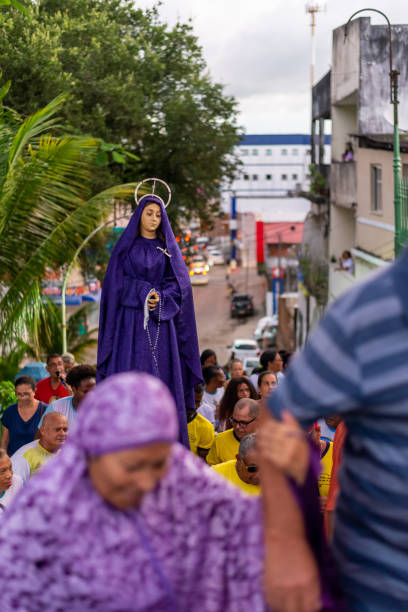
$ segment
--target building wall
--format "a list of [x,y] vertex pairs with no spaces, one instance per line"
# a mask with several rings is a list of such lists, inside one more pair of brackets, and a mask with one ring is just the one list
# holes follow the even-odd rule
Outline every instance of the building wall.
[[332,205],[331,208],[330,224],[329,243],[329,258],[335,257],[337,261],[341,256],[344,250],[351,250],[355,245],[355,209],[345,208],[340,206]]
[[[394,212],[393,195],[394,191],[393,182],[393,151],[359,148],[357,152],[357,205],[355,246],[384,259],[392,259],[394,255]],[[379,164],[382,169],[382,211],[371,211],[371,164]],[[402,154],[402,162],[407,164],[408,154]]]
[[357,91],[359,87],[360,71],[360,35],[361,19],[355,19],[348,26],[348,36],[345,38],[343,25],[333,31],[332,56],[331,89],[331,101],[333,105],[346,101],[346,99]]

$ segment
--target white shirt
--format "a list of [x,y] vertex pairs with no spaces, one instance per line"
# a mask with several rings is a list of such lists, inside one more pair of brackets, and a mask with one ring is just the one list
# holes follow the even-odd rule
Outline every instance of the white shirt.
[[50,404],[45,411],[39,423],[38,428],[42,427],[43,420],[46,414],[48,414],[51,412],[58,412],[62,414],[67,417],[68,421],[69,432],[71,432],[77,417],[77,410],[73,406],[72,402],[73,396],[62,398],[55,401]]
[[8,507],[15,496],[19,490],[23,486],[23,482],[21,478],[18,474],[13,474],[12,481],[12,485],[8,488],[0,499],[0,514],[4,512],[4,510]]
[[216,407],[220,402],[224,394],[224,387],[219,387],[214,393],[210,393],[205,390],[204,389],[202,402],[198,410],[199,413],[206,418],[215,426],[215,415]]

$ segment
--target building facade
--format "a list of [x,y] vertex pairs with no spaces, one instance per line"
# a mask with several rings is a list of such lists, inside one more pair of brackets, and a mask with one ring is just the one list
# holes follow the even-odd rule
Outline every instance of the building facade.
[[[371,271],[385,266],[394,259],[395,220],[394,201],[393,144],[393,107],[390,101],[388,30],[387,25],[371,25],[370,18],[365,17],[351,21],[345,33],[345,25],[333,31],[331,91],[332,155],[330,177],[330,209],[329,254],[331,260],[338,260],[345,249],[351,251],[354,261],[353,274],[342,270],[333,262],[330,269],[329,286],[329,299],[335,299],[346,289]],[[399,84],[400,92],[400,126],[407,129],[406,96],[408,85],[408,70],[406,59],[408,52],[408,25],[392,26],[393,66],[400,70]],[[406,174],[408,169],[408,139],[401,133],[401,152],[402,174]],[[346,157],[347,148],[352,149],[352,154]]]
[[[263,197],[285,197],[297,194],[301,191],[307,191],[309,186],[309,171],[311,151],[311,139],[309,134],[247,134],[236,148],[236,152],[242,164],[239,174],[231,186],[231,190],[242,196]],[[329,149],[330,137],[326,135],[326,156],[330,156]]]

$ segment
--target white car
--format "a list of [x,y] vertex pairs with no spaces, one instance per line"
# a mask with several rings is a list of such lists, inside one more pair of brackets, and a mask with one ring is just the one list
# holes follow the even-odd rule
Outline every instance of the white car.
[[242,361],[246,359],[251,359],[258,360],[261,352],[255,340],[249,339],[235,339],[231,347],[227,347],[231,349],[231,358],[236,358]]
[[252,373],[254,369],[255,368],[260,366],[260,364],[259,359],[255,359],[252,357],[248,357],[250,358],[246,358],[243,360],[243,364],[244,374],[249,377]]
[[276,314],[272,316],[265,316],[260,319],[257,324],[256,328],[254,332],[254,338],[258,345],[259,346],[264,346],[264,344],[272,346],[275,344],[278,325],[278,318]]
[[225,263],[225,259],[223,253],[219,250],[211,250],[208,255],[208,261],[210,265],[224,265]]

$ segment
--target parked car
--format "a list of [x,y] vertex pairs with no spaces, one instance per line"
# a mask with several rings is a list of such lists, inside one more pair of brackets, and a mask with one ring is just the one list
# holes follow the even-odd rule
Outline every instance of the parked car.
[[248,316],[252,316],[254,313],[253,300],[251,295],[245,294],[234,294],[231,298],[231,307],[230,311],[231,317]]
[[225,263],[225,259],[223,253],[219,250],[209,250],[208,255],[208,260],[210,265],[224,265]]
[[243,359],[243,367],[245,375],[249,377],[252,373],[255,367],[256,368],[260,366],[260,364],[259,359],[256,359],[252,357],[248,357]]
[[261,318],[258,322],[256,328],[254,332],[254,338],[260,348],[264,349],[270,347],[276,346],[276,338],[278,326],[278,318],[276,314],[272,316],[266,316]]
[[251,359],[258,360],[260,353],[260,351],[255,341],[251,339],[235,339],[232,345],[226,348],[231,348],[231,353],[230,357],[233,359],[236,358],[242,361],[246,359]]
[[189,273],[192,286],[193,285],[204,285],[208,284],[209,280],[208,275],[208,270],[209,268],[205,261],[199,261],[197,262],[192,262],[189,267]]

